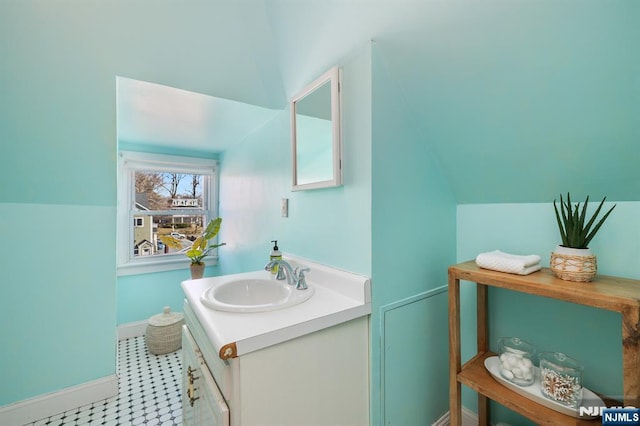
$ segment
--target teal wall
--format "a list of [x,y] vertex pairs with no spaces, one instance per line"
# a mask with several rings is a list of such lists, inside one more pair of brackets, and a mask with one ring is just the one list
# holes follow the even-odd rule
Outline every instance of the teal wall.
[[[480,252],[498,249],[520,254],[539,253],[548,266],[550,252],[559,241],[551,201],[562,192],[571,191],[575,200],[607,196],[610,201],[640,201],[640,175],[632,163],[640,156],[637,123],[640,57],[628,44],[640,35],[634,23],[640,11],[637,2],[488,2],[440,3],[424,22],[427,34],[420,50],[414,52],[418,62],[430,64],[421,76],[423,83],[406,93],[408,106],[423,114],[420,124],[441,161],[457,201],[457,261],[471,260]],[[515,335],[530,340],[540,347],[568,352],[586,364],[585,384],[612,396],[621,395],[620,315],[502,291],[490,293],[490,326],[493,349],[500,336]],[[632,268],[639,258],[637,203],[620,203],[591,246],[598,253],[600,273],[639,278]],[[462,293],[463,355],[470,358],[475,349],[473,289],[467,288]],[[407,54],[383,39],[379,44],[396,68],[396,78],[413,77]],[[492,420],[525,425],[524,419],[496,406]],[[475,394],[465,388],[463,402],[468,408],[476,409]],[[566,326],[574,339],[568,339],[559,324]]]
[[[639,3],[630,1],[544,2],[465,1],[424,3],[422,30],[413,34],[422,41],[408,46],[404,34],[381,34],[375,45],[398,89],[390,99],[405,107],[407,132],[422,135],[422,144],[404,145],[409,138],[390,123],[395,103],[374,96],[374,156],[373,191],[374,243],[373,269],[376,279],[384,257],[376,255],[378,239],[378,181],[388,176],[376,161],[379,137],[391,132],[385,158],[390,165],[406,151],[421,159],[433,157],[443,166],[442,194],[450,187],[457,206],[455,261],[470,260],[482,251],[499,249],[518,253],[539,252],[545,261],[558,241],[550,202],[562,192],[571,191],[576,199],[608,197],[610,201],[640,201],[640,174],[634,165],[640,153],[638,120],[640,54],[630,46],[640,35],[636,22],[640,12]],[[520,335],[544,347],[563,349],[573,355],[589,354],[585,360],[590,375],[586,384],[613,395],[620,395],[620,328],[618,315],[502,292],[492,292],[491,336]],[[638,257],[637,203],[620,204],[591,247],[607,258],[599,260],[601,273],[634,277]],[[463,291],[463,353],[469,358],[475,346],[473,290]],[[413,185],[412,211],[432,195],[414,182],[426,171],[406,165],[415,179],[405,178],[387,192],[402,195],[404,185]],[[557,324],[559,317],[568,322],[579,343],[571,346]],[[497,410],[494,421],[524,422]],[[465,390],[464,405],[476,409],[474,394]],[[378,63],[374,59],[374,94],[379,82]],[[386,244],[387,252],[396,254],[396,245]],[[402,226],[394,224],[388,233],[401,231]],[[423,249],[419,242],[414,242],[409,249]],[[389,202],[389,211],[403,204]],[[422,263],[434,261],[431,251]],[[600,342],[588,336],[593,329]],[[428,145],[431,156],[421,153]]]
[[[120,276],[117,279],[117,324],[119,325],[146,320],[152,316],[161,313],[164,306],[170,306],[171,311],[182,312],[184,296],[180,285],[182,281],[190,279],[189,260],[185,258],[184,268],[171,271]],[[219,275],[218,265],[206,267],[204,276],[208,277]]]
[[390,73],[399,82],[408,109],[419,117],[417,124],[425,130],[433,150],[441,160],[458,204],[547,202],[563,190],[606,195],[612,200],[635,201],[640,198],[640,177],[635,162],[640,156],[640,121],[640,50],[634,48],[634,40],[640,39],[640,2],[632,0],[562,0],[546,1],[463,0],[457,1],[421,2],[410,10],[421,19],[420,28],[380,36],[375,39],[392,65]]
[[[366,275],[371,274],[370,163],[370,110],[366,107],[370,94],[370,53],[366,50],[343,59],[343,137],[344,187],[292,192],[290,119],[288,110],[283,111],[259,130],[225,152],[221,160],[220,193],[220,214],[224,220],[219,239],[227,243],[220,251],[220,267],[222,274],[261,269],[267,261],[272,245],[271,240],[278,240],[281,251]],[[289,198],[289,218],[280,217],[281,198]]]
[[449,384],[445,366],[448,355],[447,311],[441,307],[446,306],[447,266],[455,262],[455,201],[443,171],[412,111],[408,110],[396,83],[389,76],[389,64],[384,52],[374,42],[372,68],[373,80],[372,101],[372,219],[373,310],[372,321],[372,424],[428,424],[438,419],[448,408],[448,398],[445,391]]
[[[497,351],[497,338],[505,336],[517,336],[529,341],[541,350],[561,351],[577,359],[585,366],[584,383],[587,388],[622,399],[621,338],[620,314],[542,298],[519,294],[504,290],[491,289],[489,299],[491,348]],[[560,239],[551,202],[531,204],[490,204],[458,206],[457,256],[459,261],[471,260],[479,253],[496,249],[515,254],[537,254],[541,256],[543,265],[548,267],[551,252]],[[598,257],[598,273],[640,279],[637,266],[640,255],[640,202],[618,202],[615,209],[592,242],[590,247]],[[468,359],[475,351],[475,341],[473,293],[471,284],[466,283],[468,287],[463,287],[462,307],[463,314],[463,358]],[[524,425],[524,419],[497,407],[492,421],[504,421]],[[475,408],[473,393],[465,393],[464,405]]]
[[6,225],[3,230],[4,242],[2,252],[2,282],[3,308],[0,314],[1,327],[0,376],[0,406],[34,396],[115,374],[115,262],[113,234],[115,230],[115,206],[2,202],[0,206],[0,218]]
[[0,157],[0,214],[5,242],[0,250],[3,300],[0,363],[0,406],[114,374],[116,363],[116,316],[115,217],[116,209],[115,72],[102,61],[108,60],[109,51],[101,51],[101,34],[86,35],[83,24],[57,16],[40,1],[41,9],[28,2],[3,2],[0,8],[0,49],[3,65],[0,74],[0,135],[2,150]]
[[290,230],[291,217],[295,217],[298,207],[294,202],[290,202],[290,219],[280,217],[280,198],[292,196],[289,191],[291,163],[289,145],[289,115],[284,111],[268,122],[258,131],[225,152],[222,158],[220,172],[220,216],[224,219],[219,238],[227,244],[219,250],[220,262],[219,266],[222,274],[236,273],[261,269],[268,261],[272,245],[271,240],[279,240],[280,250],[291,253],[292,235],[294,231]]

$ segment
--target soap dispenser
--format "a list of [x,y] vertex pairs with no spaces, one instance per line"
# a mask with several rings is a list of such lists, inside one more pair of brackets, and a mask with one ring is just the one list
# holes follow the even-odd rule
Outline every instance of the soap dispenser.
[[[274,244],[273,248],[270,254],[270,261],[278,260],[282,260],[282,254],[279,250],[278,246],[277,245],[277,240],[271,240]],[[274,265],[271,269],[271,274],[276,274],[278,270],[278,265]]]

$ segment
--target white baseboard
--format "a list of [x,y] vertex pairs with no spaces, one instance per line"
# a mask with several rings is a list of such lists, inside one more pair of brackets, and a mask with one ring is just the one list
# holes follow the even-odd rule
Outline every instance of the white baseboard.
[[118,379],[116,375],[111,375],[103,378],[43,395],[0,407],[0,425],[19,426],[58,414],[75,408],[118,395]]
[[118,340],[122,340],[135,337],[142,336],[145,334],[147,325],[148,325],[148,320],[144,320],[140,321],[134,322],[118,325],[117,330]]
[[[462,406],[462,426],[478,426],[479,420],[477,414],[470,410]],[[450,426],[450,413],[446,412],[442,417],[432,424],[432,426]]]

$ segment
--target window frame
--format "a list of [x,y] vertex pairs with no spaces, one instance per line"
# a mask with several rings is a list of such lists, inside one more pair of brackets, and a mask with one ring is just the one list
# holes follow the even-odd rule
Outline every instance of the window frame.
[[[207,201],[208,206],[203,206],[204,219],[206,223],[213,218],[217,217],[219,174],[217,160],[204,158],[130,151],[119,151],[118,156],[118,173],[117,190],[118,194],[117,211],[117,272],[118,276],[158,272],[188,268],[189,260],[184,254],[133,257],[133,233],[135,228],[133,224],[135,200],[134,175],[136,171],[171,172],[205,175],[209,177],[209,185],[203,189],[203,196]],[[207,266],[217,264],[217,249],[204,259]],[[193,214],[193,208],[184,210],[175,210],[175,214]]]

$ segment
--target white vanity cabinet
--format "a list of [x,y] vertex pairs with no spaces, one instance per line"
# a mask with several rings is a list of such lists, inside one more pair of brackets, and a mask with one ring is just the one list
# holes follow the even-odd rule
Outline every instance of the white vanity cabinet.
[[[231,358],[222,361],[189,303],[185,300],[185,331],[183,337],[184,362],[183,367],[183,421],[185,426],[195,425],[270,426],[292,426],[369,425],[369,385],[368,316],[363,316]],[[189,371],[196,364],[198,378],[190,386]],[[191,407],[191,400],[194,396],[197,398]],[[212,383],[207,383],[210,376]]]
[[185,324],[182,331],[183,355],[182,388],[182,408],[183,422],[184,426],[211,424],[223,426],[229,426],[229,409],[211,374],[197,345],[187,326]]

